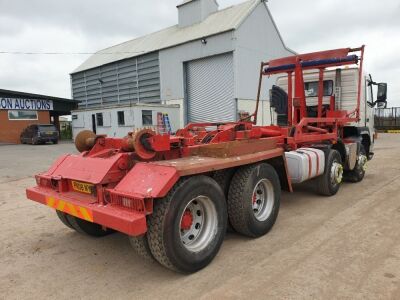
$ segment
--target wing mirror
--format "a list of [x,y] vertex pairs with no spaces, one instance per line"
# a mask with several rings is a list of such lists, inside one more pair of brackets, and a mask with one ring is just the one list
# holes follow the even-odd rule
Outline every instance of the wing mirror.
[[378,88],[377,97],[376,103],[378,108],[386,108],[387,106],[387,83],[379,83],[377,84]]
[[379,102],[386,102],[387,98],[387,83],[378,83],[378,87],[377,100]]

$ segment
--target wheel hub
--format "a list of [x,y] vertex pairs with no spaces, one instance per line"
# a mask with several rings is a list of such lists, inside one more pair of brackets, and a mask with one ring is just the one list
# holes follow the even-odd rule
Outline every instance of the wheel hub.
[[255,218],[259,221],[265,221],[270,215],[272,211],[274,203],[274,192],[272,184],[268,179],[264,178],[259,181],[255,186],[252,197],[252,207]]
[[218,218],[215,206],[211,199],[205,196],[198,196],[190,201],[185,208],[181,216],[180,225],[180,237],[182,245],[188,250],[195,252],[201,251],[202,249],[206,248],[213,239],[217,232],[218,226]]
[[358,158],[358,163],[363,171],[366,171],[367,167],[367,157],[365,155],[361,154],[360,154]]
[[192,214],[190,210],[187,210],[183,215],[181,222],[181,229],[184,230],[189,230],[193,223],[193,218]]
[[331,169],[331,179],[333,184],[339,184],[342,182],[343,174],[343,167],[340,163],[336,162],[333,162]]

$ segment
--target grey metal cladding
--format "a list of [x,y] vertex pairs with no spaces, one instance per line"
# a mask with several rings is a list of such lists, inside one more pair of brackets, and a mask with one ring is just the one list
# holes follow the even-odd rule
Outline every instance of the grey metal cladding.
[[188,122],[207,122],[236,121],[236,104],[234,98],[234,81],[233,58],[232,53],[219,55],[205,58],[189,62],[186,65],[187,102],[187,114]]
[[112,63],[77,73],[71,74],[71,80],[73,99],[82,101],[79,106],[82,107],[98,107],[104,105],[120,104],[135,103],[139,102],[144,103],[160,103],[160,82],[159,59],[158,51],[148,54]]

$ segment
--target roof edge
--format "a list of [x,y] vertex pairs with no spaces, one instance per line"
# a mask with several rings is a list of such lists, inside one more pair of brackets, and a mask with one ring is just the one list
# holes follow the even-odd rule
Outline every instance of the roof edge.
[[235,28],[233,29],[237,30],[247,19],[251,14],[258,6],[259,5],[263,2],[265,1],[263,0],[253,0],[254,2],[252,6],[244,17],[237,23]]
[[295,55],[299,54],[295,51],[286,46],[286,44],[283,39],[281,34],[273,17],[267,5],[266,0],[261,0],[261,2],[263,2],[269,16],[270,17],[274,27],[275,27],[276,31],[278,34],[280,41],[281,39],[282,44],[286,50],[290,52],[294,55]]
[[[195,1],[199,1],[197,0],[187,0],[177,5],[176,7],[179,8],[185,5]],[[219,7],[219,5],[217,1],[215,0],[213,0],[218,7]]]
[[[236,23],[234,27],[212,34],[206,36],[200,37],[192,38],[180,43],[172,45],[159,48],[151,51],[147,51],[139,52],[134,55],[124,58],[107,63],[101,64],[93,67],[81,69],[80,68],[87,60],[82,63],[69,74],[70,76],[74,74],[80,73],[85,71],[120,61],[133,58],[150,53],[159,51],[171,48],[188,43],[198,40],[205,37],[209,37],[221,34],[228,32],[237,30],[251,14],[260,4],[267,0],[248,0],[236,5],[229,6],[215,12],[213,14],[229,9],[238,5],[242,5],[246,2],[250,2],[253,1],[253,3],[244,16]],[[135,38],[100,50],[91,55],[101,55],[102,52],[106,52],[106,50],[117,46],[125,44],[144,37],[148,35],[157,33],[174,27],[179,26],[175,24],[175,25],[150,33],[146,35]],[[295,53],[295,52],[286,47],[284,43],[278,30],[278,34],[285,48],[290,52]],[[192,0],[187,2],[182,3],[177,6],[181,6],[196,0]],[[273,19],[271,18],[274,25],[276,29],[277,29],[276,25]],[[271,15],[267,7],[268,12],[271,17]],[[214,0],[217,4],[218,5],[217,1]]]
[[135,58],[135,57],[139,57],[139,56],[148,54],[176,47],[177,46],[183,45],[194,41],[201,40],[202,38],[206,38],[215,36],[229,32],[237,30],[237,28],[231,28],[229,29],[205,36],[188,40],[181,43],[176,44],[169,46],[162,47],[156,50],[151,51],[147,52],[138,53],[137,55],[117,60],[107,63],[90,68],[77,71],[75,70],[68,74],[71,75],[87,71],[92,69],[101,67],[109,64],[113,64],[113,63],[122,61]]
[[14,90],[0,89],[0,94],[10,94],[10,96],[17,96],[35,98],[47,98],[48,100],[52,100],[62,102],[67,102],[71,103],[71,102],[75,103],[79,103],[82,101],[66,98],[58,97],[45,95],[41,94],[37,94],[25,92],[15,91]]

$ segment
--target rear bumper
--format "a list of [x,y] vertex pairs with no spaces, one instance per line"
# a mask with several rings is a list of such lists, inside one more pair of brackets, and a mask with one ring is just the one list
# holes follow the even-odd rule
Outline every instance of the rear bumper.
[[27,198],[34,201],[64,212],[87,221],[99,224],[108,228],[111,228],[120,232],[133,236],[143,235],[147,230],[145,213],[130,211],[110,205],[101,205],[96,202],[95,203],[91,203],[84,198],[81,200],[77,199],[76,195],[72,196],[67,193],[59,193],[50,189],[37,186],[32,188],[28,188],[26,191]]

